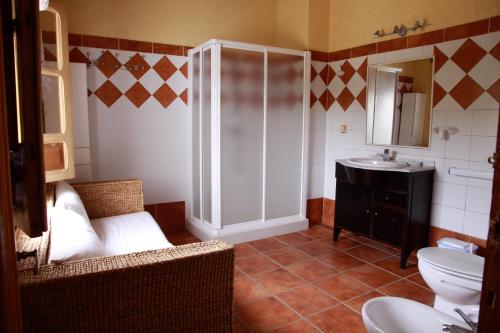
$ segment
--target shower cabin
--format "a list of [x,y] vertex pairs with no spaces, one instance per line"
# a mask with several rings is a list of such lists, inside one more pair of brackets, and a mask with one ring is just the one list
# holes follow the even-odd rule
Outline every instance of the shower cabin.
[[233,243],[243,242],[306,229],[308,225],[306,214],[308,115],[309,103],[309,80],[310,52],[221,40],[211,40],[189,51],[189,103],[192,114],[192,196],[188,229],[201,240],[220,239]]

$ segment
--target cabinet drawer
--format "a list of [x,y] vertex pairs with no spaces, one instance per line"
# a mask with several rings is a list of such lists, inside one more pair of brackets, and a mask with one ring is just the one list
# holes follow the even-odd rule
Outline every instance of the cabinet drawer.
[[385,191],[375,192],[375,201],[377,206],[381,206],[389,208],[395,207],[402,208],[406,208],[407,202],[407,196],[405,193],[401,193]]

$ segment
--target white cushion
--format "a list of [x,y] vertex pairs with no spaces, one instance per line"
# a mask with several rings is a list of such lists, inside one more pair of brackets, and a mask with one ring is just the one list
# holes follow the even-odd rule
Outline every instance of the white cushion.
[[92,227],[89,221],[79,214],[74,211],[60,207],[56,207],[52,210],[49,254],[48,263],[58,263],[92,257],[104,256],[104,248],[99,238]]
[[88,221],[89,219],[83,204],[78,194],[71,185],[63,181],[59,181],[56,185],[56,197],[55,208],[64,208],[75,212],[83,217]]
[[152,216],[147,212],[135,213],[96,219],[91,220],[92,226],[101,240],[105,250],[105,255],[111,256],[164,248],[173,247],[169,242]]

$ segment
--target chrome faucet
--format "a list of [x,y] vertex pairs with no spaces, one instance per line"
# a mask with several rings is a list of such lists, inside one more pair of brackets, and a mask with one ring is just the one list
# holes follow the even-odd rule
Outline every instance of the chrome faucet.
[[463,311],[457,308],[453,310],[458,313],[462,318],[469,326],[472,329],[467,329],[456,325],[450,324],[443,324],[442,329],[443,332],[458,333],[477,333],[477,323],[473,322]]
[[374,156],[376,156],[376,158],[380,158],[384,161],[389,161],[391,159],[390,154],[390,153],[389,149],[384,149],[384,152],[382,153],[378,153]]

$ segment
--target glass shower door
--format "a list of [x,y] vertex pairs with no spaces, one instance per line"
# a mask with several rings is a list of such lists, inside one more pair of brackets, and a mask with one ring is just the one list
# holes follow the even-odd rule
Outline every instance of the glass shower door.
[[225,226],[248,221],[262,220],[263,191],[263,158],[264,88],[264,53],[252,51],[222,47],[220,63],[220,104],[221,170],[221,225]]
[[303,121],[304,60],[301,56],[286,54],[268,53],[267,96],[266,129],[266,189],[265,198],[266,206],[265,219],[267,220],[283,217],[299,215],[301,211],[302,200],[302,162],[303,140]]

